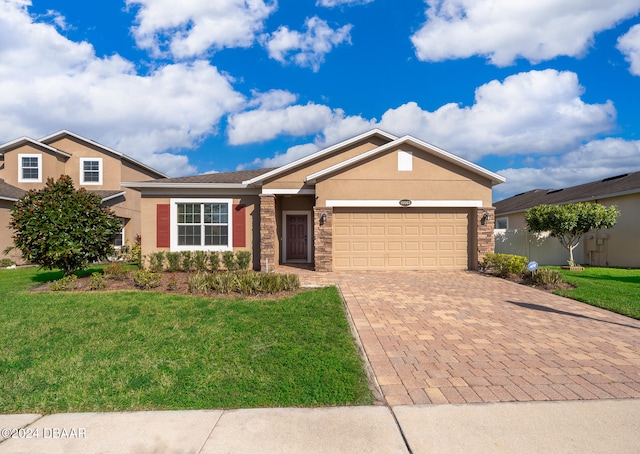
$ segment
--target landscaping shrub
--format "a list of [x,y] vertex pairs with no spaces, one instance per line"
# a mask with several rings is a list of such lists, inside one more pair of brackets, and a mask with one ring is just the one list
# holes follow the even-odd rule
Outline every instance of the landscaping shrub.
[[50,283],[50,289],[53,291],[69,291],[74,290],[77,286],[77,275],[71,274]]
[[193,266],[193,255],[191,251],[181,251],[180,255],[181,257],[181,266],[182,270],[188,272],[192,270]]
[[251,251],[241,250],[236,253],[236,259],[237,265],[239,270],[248,270],[251,262]]
[[137,287],[144,290],[158,287],[161,283],[162,273],[156,273],[143,269],[139,269],[134,273],[133,277],[133,281],[136,286]]
[[536,270],[533,276],[534,282],[539,285],[557,285],[562,283],[563,279],[562,274],[555,270],[543,268]]
[[188,280],[188,287],[190,293],[206,293],[210,290],[211,286],[210,279],[210,275],[205,272],[197,272],[196,274],[189,277]]
[[171,272],[175,272],[180,270],[180,262],[181,255],[177,252],[167,252],[166,254],[166,258],[168,265],[168,270]]
[[106,279],[103,273],[95,272],[90,275],[89,280],[88,288],[91,290],[101,290],[106,288]]
[[236,259],[235,255],[233,251],[224,251],[222,254],[222,260],[224,264],[227,271],[233,271],[238,269],[238,263]]
[[196,271],[203,272],[207,270],[208,265],[208,261],[207,252],[198,250],[194,252],[193,257],[193,265]]
[[11,259],[7,258],[3,258],[0,263],[0,266],[5,268],[13,265],[14,263]]
[[526,269],[527,261],[526,257],[508,254],[489,254],[484,257],[483,266],[484,269],[501,277],[505,277],[511,274],[522,274]]
[[126,267],[121,263],[112,263],[104,268],[103,272],[105,277],[120,281],[125,279],[128,274]]
[[209,260],[210,268],[212,271],[216,271],[219,269],[220,265],[220,257],[219,253],[215,251],[211,251],[209,256]]
[[151,272],[156,272],[156,273],[164,271],[165,251],[159,251],[149,254],[149,267]]

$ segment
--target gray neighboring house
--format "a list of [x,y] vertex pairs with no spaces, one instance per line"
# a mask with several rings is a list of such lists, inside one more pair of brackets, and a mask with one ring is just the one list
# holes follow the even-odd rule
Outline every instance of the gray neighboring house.
[[607,206],[616,205],[621,213],[614,228],[605,230],[594,230],[585,235],[575,251],[576,262],[594,266],[629,267],[640,268],[640,170],[580,185],[558,189],[536,189],[513,196],[495,203],[496,231],[495,229],[496,252],[523,255],[544,265],[565,265],[568,257],[566,252],[555,238],[537,238],[528,232],[523,213],[528,209],[541,204],[563,204],[581,202],[596,202]]

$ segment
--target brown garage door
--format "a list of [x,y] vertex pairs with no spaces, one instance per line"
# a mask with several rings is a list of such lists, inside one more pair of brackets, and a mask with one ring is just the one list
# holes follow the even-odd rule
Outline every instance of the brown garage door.
[[468,236],[469,214],[467,209],[417,208],[334,208],[333,243],[334,270],[360,270],[393,269],[413,270],[422,269],[468,269]]

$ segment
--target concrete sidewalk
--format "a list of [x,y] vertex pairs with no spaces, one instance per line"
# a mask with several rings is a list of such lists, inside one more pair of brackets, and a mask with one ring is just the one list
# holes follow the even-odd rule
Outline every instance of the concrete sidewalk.
[[545,452],[568,453],[640,453],[640,399],[613,400],[435,405],[344,407],[309,409],[302,408],[183,411],[165,411],[118,413],[90,413],[42,415],[0,415],[1,435],[8,435],[7,429],[23,429],[14,432],[15,436],[24,438],[0,439],[0,453],[236,453],[410,453],[534,453]]

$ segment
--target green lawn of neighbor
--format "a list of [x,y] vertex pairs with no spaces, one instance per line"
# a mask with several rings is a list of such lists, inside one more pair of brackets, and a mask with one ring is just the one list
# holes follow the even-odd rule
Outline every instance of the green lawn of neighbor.
[[558,267],[549,267],[562,273],[564,281],[577,286],[575,289],[563,290],[556,291],[555,293],[637,319],[640,319],[640,269],[601,268],[595,267],[587,267],[582,271],[575,271],[563,270]]
[[341,300],[335,288],[314,289],[281,299],[214,298],[140,291],[112,292],[32,292],[28,289],[38,283],[61,277],[61,273],[27,268],[0,271],[0,413],[38,413],[172,409],[237,408],[277,406],[316,406],[368,404],[373,400],[360,357],[352,339]]

